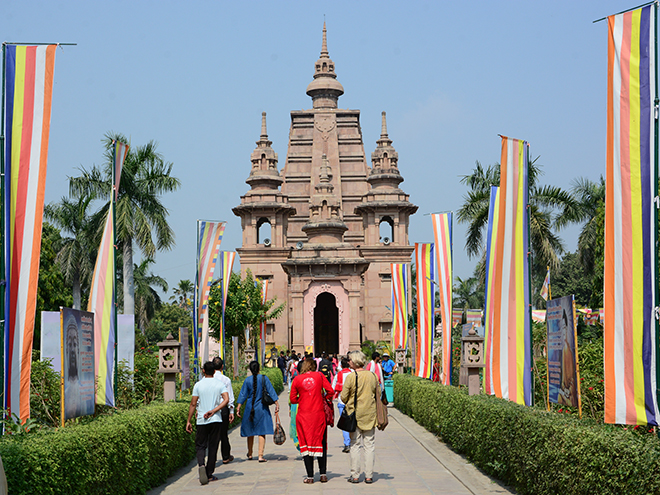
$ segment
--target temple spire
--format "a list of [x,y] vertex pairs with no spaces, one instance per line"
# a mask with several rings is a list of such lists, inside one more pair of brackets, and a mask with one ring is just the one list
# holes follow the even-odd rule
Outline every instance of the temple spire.
[[327,47],[327,35],[326,24],[324,20],[323,29],[322,40],[321,57],[324,58],[324,57],[329,58],[329,53]]
[[[388,139],[387,125],[386,118],[386,113],[384,110],[382,113],[382,119],[381,134],[380,138],[383,139]],[[264,115],[264,120],[265,118],[265,113]]]
[[267,141],[268,139],[266,121],[266,112],[262,112],[262,118],[261,131],[260,140],[263,141]]
[[337,108],[337,103],[338,99],[344,92],[343,87],[336,78],[335,67],[334,62],[330,59],[327,44],[327,31],[325,22],[324,21],[323,29],[321,53],[319,58],[315,64],[314,79],[308,86],[306,92],[313,99],[313,108]]

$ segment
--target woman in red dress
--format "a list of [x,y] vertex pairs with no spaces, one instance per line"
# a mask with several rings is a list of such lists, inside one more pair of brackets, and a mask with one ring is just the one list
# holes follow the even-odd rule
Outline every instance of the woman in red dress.
[[312,358],[306,358],[301,368],[301,373],[292,382],[290,392],[290,400],[292,404],[298,404],[296,419],[296,429],[298,436],[300,451],[304,461],[307,475],[303,483],[310,484],[314,482],[314,468],[313,463],[315,456],[318,460],[321,483],[329,481],[326,474],[327,462],[327,428],[323,402],[325,395],[333,396],[333,389],[325,376],[321,373],[316,371],[316,361]]

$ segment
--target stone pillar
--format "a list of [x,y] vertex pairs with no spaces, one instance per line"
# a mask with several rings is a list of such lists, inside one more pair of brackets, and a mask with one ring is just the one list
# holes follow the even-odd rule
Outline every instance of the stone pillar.
[[176,398],[176,374],[181,372],[180,363],[180,349],[182,344],[177,341],[171,334],[168,334],[166,340],[157,344],[159,348],[159,367],[158,372],[164,374],[164,402],[174,401]]
[[462,337],[462,353],[461,362],[462,366],[467,372],[467,383],[469,395],[479,395],[481,388],[479,370],[485,367],[484,352],[484,338],[478,335],[474,329],[474,324],[469,331],[467,336]]

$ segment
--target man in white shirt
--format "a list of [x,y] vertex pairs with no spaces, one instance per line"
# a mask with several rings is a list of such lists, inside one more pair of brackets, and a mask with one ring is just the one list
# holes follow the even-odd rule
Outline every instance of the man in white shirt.
[[[199,470],[200,484],[205,485],[218,479],[213,474],[217,457],[217,452],[222,421],[220,410],[228,404],[229,398],[226,388],[220,381],[213,378],[215,370],[212,362],[208,361],[203,366],[204,377],[194,385],[191,400],[186,427],[187,433],[192,433],[192,426],[191,421],[193,414],[197,409],[195,447]],[[208,446],[208,459],[205,466],[205,455]]]
[[383,372],[380,363],[381,358],[380,357],[380,353],[375,350],[372,354],[372,359],[365,367],[365,369],[374,372],[378,380],[379,385],[382,393],[384,387]]
[[234,394],[230,378],[223,374],[224,363],[221,357],[216,357],[212,360],[215,371],[214,378],[220,381],[226,387],[229,397],[229,401],[228,405],[221,409],[222,423],[220,429],[220,447],[223,464],[228,464],[234,460],[234,456],[231,455],[231,447],[228,436],[228,429],[230,424],[234,418]]

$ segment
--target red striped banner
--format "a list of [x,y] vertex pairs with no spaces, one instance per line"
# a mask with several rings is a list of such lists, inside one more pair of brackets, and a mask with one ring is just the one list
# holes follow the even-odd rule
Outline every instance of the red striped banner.
[[434,243],[415,243],[415,251],[417,302],[417,343],[416,366],[417,376],[428,379],[432,377],[433,360],[434,322],[434,302],[435,298],[434,283],[435,268],[434,249]]
[[[441,360],[442,374],[441,382],[446,385],[451,385],[452,356],[451,351],[452,324],[454,320],[453,309],[453,277],[452,254],[452,212],[437,214],[433,214],[432,218],[435,240],[438,271],[438,282],[443,326],[443,350]],[[459,322],[462,315],[459,309]]]
[[25,421],[30,415],[30,374],[39,266],[46,173],[49,137],[54,66],[56,45],[32,46],[5,45],[6,57],[5,90],[6,104],[5,169],[6,185],[5,189],[6,221],[5,234],[7,269],[5,276],[8,282],[5,303],[5,408]]
[[408,344],[408,338],[407,275],[407,264],[392,264],[391,266],[391,281],[392,303],[392,341],[395,349],[400,348],[406,349]]

